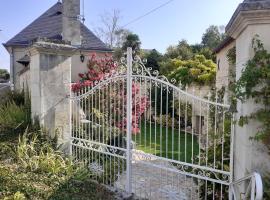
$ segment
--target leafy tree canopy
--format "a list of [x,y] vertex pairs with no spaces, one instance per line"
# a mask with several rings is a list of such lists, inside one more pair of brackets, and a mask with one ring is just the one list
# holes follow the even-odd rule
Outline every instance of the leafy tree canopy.
[[225,35],[222,33],[221,32],[218,26],[211,25],[206,31],[203,35],[202,38],[202,45],[211,49],[212,50],[216,47],[217,47],[220,42],[224,39]]
[[4,69],[0,69],[0,79],[5,80],[9,80],[10,76],[9,72],[8,71]]
[[124,41],[122,46],[122,50],[125,51],[128,47],[132,47],[133,51],[135,51],[135,53],[138,53],[140,50],[141,43],[140,39],[138,35],[133,33],[129,33],[126,37]]
[[163,59],[163,57],[161,53],[160,53],[155,49],[154,49],[149,52],[145,54],[146,60],[147,58],[147,63],[144,65],[148,68],[150,68],[154,71],[155,70],[159,71],[160,69],[160,63]]
[[172,59],[176,58],[182,60],[188,60],[193,59],[195,55],[203,55],[208,59],[212,59],[215,63],[215,59],[216,59],[211,48],[202,44],[196,44],[192,45],[188,44],[186,40],[181,40],[178,45],[174,46],[170,46],[167,48],[167,52],[165,54],[165,58],[169,58]]
[[174,78],[179,84],[180,82],[184,85],[187,85],[192,83],[193,82],[200,84],[210,84],[214,83],[216,74],[216,67],[215,63],[211,60],[207,59],[202,55],[197,55],[192,59],[188,60],[172,59],[165,63],[164,62],[161,68],[163,69],[163,70],[169,67],[172,72],[173,73],[168,74],[170,78]]
[[182,60],[186,60],[191,59],[194,55],[192,49],[186,40],[182,40],[177,44],[179,45],[173,46],[169,46],[165,55],[167,57],[172,59],[177,58]]
[[129,31],[123,31],[126,33],[121,33],[122,37],[118,47],[114,48],[114,52],[113,57],[117,60],[121,58],[123,55],[125,51],[126,53],[127,47],[132,47],[132,48],[136,55],[140,53],[140,49],[141,43],[140,39],[138,35],[133,33]]

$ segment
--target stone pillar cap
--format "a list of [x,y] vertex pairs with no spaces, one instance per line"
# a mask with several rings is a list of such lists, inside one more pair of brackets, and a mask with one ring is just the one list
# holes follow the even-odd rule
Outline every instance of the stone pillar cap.
[[226,27],[226,31],[228,35],[234,38],[236,38],[247,25],[252,24],[270,24],[270,0],[244,0],[244,2],[240,4],[234,13],[227,26]]
[[38,52],[40,52],[48,54],[55,54],[68,55],[70,56],[74,54],[74,53],[79,49],[70,44],[60,40],[60,41],[44,39],[38,39],[38,40],[34,42],[30,48],[30,52],[32,55]]

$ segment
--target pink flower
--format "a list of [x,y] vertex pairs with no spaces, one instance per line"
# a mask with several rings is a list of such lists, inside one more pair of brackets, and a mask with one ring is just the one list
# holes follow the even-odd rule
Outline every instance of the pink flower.
[[80,78],[84,78],[84,74],[80,73],[78,74]]

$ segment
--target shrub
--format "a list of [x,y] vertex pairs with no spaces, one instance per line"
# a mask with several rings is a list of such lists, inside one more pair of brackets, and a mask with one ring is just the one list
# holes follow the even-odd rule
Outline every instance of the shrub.
[[5,105],[0,106],[0,132],[4,132],[5,133],[7,132],[16,130],[20,128],[26,128],[29,123],[30,125],[31,120],[29,111],[26,106],[22,105],[17,105],[14,101],[10,101],[12,102],[9,102]]
[[[0,143],[0,199],[52,199],[56,196],[58,200],[64,193],[69,200],[80,188],[74,186],[75,183],[83,185],[84,181],[89,179],[90,175],[91,175],[89,171],[83,167],[80,163],[76,163],[59,151],[54,147],[55,139],[49,139],[44,136],[44,131],[35,132],[31,133],[27,130],[23,135],[19,137],[17,145],[13,143]],[[90,183],[88,185],[83,187],[89,187]],[[73,191],[69,191],[71,187]],[[86,195],[90,195],[88,192]]]
[[180,82],[184,85],[188,85],[192,83],[202,84],[207,84],[212,85],[215,81],[216,70],[216,66],[215,64],[212,60],[208,60],[202,55],[196,55],[193,59],[189,60],[185,60],[173,59],[168,61],[167,65],[171,66],[173,70],[169,77],[176,80],[179,84]]
[[28,169],[32,171],[37,171],[52,174],[57,174],[61,173],[66,174],[70,174],[73,168],[71,160],[64,158],[61,152],[55,150],[51,144],[47,142],[41,143],[36,134],[27,137],[26,132],[24,135],[19,137],[18,145],[16,150],[18,162],[20,163],[23,168]]
[[29,99],[29,95],[28,91],[21,90],[23,91],[11,91],[7,92],[3,98],[1,99],[0,100],[0,105],[5,105],[11,101],[15,102],[16,105],[24,105],[26,100],[27,102],[30,98]]
[[38,121],[33,122],[32,124],[31,115],[31,104],[29,95],[28,91],[21,91],[19,92],[9,92],[4,98],[0,100],[0,141],[11,140],[15,139],[14,138],[15,135],[16,139],[18,135],[23,132],[27,128],[30,130],[39,130],[40,128]]

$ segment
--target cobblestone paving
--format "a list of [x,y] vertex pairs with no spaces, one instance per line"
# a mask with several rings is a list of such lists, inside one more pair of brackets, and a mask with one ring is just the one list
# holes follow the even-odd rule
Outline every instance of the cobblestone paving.
[[[180,200],[199,199],[198,194],[198,187],[192,179],[184,175],[182,175],[174,171],[176,168],[171,165],[167,161],[159,160],[148,154],[144,154],[147,156],[141,156],[143,152],[137,150],[133,150],[132,175],[132,192],[143,199],[158,200],[164,200],[162,199],[171,200]],[[116,188],[124,189],[126,182],[126,175],[127,174],[123,173],[115,184]]]

